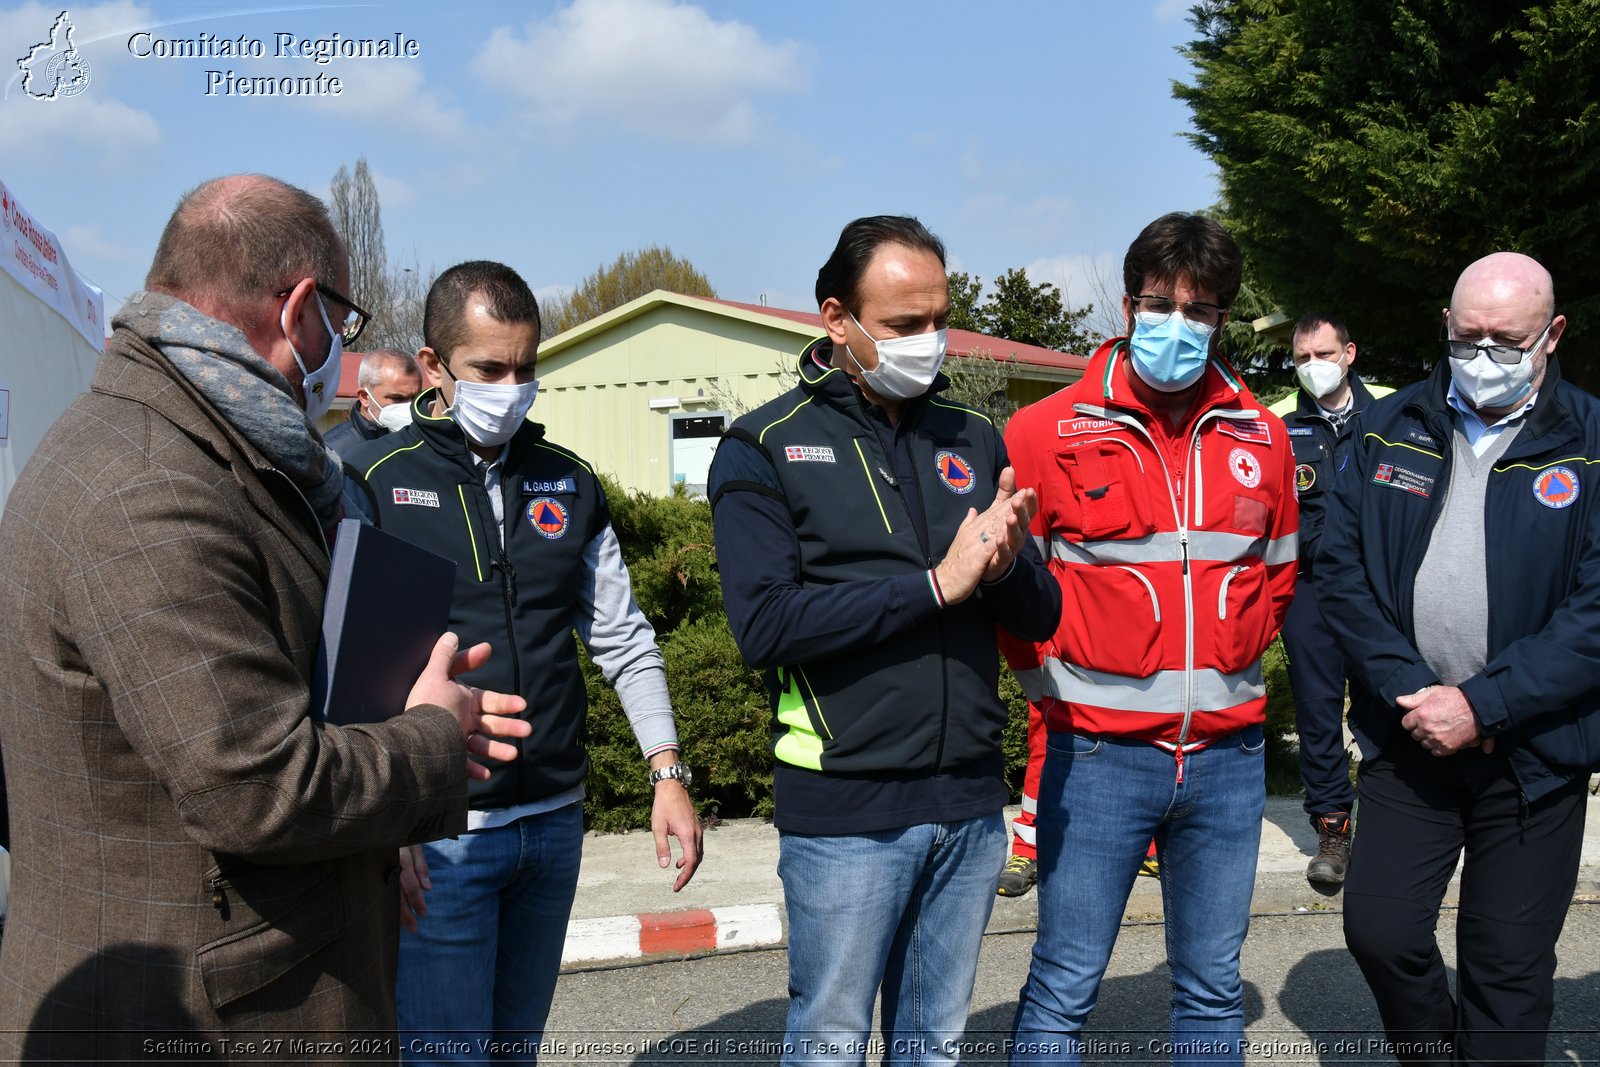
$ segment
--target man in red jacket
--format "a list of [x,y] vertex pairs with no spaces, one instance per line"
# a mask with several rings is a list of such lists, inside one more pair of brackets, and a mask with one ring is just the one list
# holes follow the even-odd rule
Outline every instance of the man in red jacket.
[[1144,228],[1125,256],[1123,311],[1130,335],[1101,345],[1082,380],[1015,415],[1004,435],[1019,484],[1035,488],[1040,502],[1032,528],[1064,593],[1063,615],[1053,639],[1035,645],[1001,636],[1007,657],[1048,727],[1048,751],[1038,796],[1039,929],[1030,972],[1019,1002],[1014,1062],[1033,1062],[1032,1050],[1061,1049],[1050,1062],[1077,1062],[1082,1047],[1078,1035],[1094,1003],[1135,876],[1153,836],[1159,852],[1173,990],[1171,1025],[1175,1059],[1207,1055],[1242,1063],[1243,1018],[1239,955],[1247,927],[1264,802],[1262,653],[1278,630],[1294,590],[1297,518],[1292,450],[1282,422],[1261,406],[1214,347],[1242,278],[1242,255],[1230,235],[1212,219],[1174,212]]

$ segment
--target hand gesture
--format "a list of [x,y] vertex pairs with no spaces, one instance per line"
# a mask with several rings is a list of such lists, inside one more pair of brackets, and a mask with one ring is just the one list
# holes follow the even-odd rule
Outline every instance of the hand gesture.
[[[490,644],[483,643],[459,652],[459,639],[455,633],[445,632],[435,645],[428,664],[408,695],[407,710],[423,705],[443,707],[456,715],[470,754],[502,762],[518,758],[518,747],[492,737],[522,738],[531,734],[531,723],[513,717],[527,706],[521,697],[469,687],[453,680],[457,675],[481,667],[491,655]],[[470,759],[466,763],[468,776],[481,780],[490,777],[489,769]]]

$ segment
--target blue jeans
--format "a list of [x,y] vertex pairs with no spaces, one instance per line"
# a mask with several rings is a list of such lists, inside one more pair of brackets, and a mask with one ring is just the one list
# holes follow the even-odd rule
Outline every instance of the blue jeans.
[[873,1062],[942,1064],[955,1062],[970,1006],[982,936],[993,906],[996,880],[1008,852],[1002,813],[954,823],[935,823],[854,835],[781,834],[779,872],[784,888],[788,920],[790,998],[784,1064],[863,1064],[868,1048],[873,1001],[880,988],[885,1056],[873,1047]]
[[1051,732],[1039,799],[1039,926],[1030,971],[1018,1005],[1013,1063],[1079,1063],[1079,1033],[1096,1004],[1099,985],[1110,958],[1134,879],[1153,837],[1159,850],[1167,950],[1173,985],[1169,1047],[1156,1046],[1178,1064],[1205,1062],[1243,1063],[1243,989],[1238,960],[1248,925],[1265,797],[1263,732],[1259,725],[1218,740],[1202,750],[1185,754],[1182,783],[1178,783],[1174,755],[1150,743]]
[[426,895],[427,914],[419,920],[418,934],[401,933],[397,989],[397,1005],[403,1062],[411,1064],[484,1062],[478,1042],[523,1043],[532,1051],[494,1057],[494,1062],[533,1063],[555,989],[582,853],[582,802],[509,824],[424,845],[433,888]]

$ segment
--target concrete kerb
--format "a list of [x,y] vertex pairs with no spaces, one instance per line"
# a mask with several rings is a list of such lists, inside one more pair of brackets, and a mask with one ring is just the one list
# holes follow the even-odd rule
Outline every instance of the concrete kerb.
[[[676,895],[669,889],[676,871],[658,868],[650,834],[585,835],[583,869],[563,952],[563,970],[783,946],[786,938],[782,888],[777,875],[778,832],[764,820],[732,820],[706,833],[706,858],[690,885]],[[1263,825],[1252,912],[1259,915],[1341,912],[1342,896],[1325,896],[1312,889],[1304,877],[1305,866],[1316,850],[1318,840],[1296,797],[1269,798]],[[1600,806],[1600,798],[1592,797],[1575,900],[1600,900]],[[996,898],[988,933],[1031,931],[1038,926],[1038,895],[1034,892],[1019,898]],[[1162,905],[1159,880],[1139,877],[1124,912],[1127,923],[1161,921]],[[1458,877],[1447,890],[1446,903],[1453,904],[1460,893]]]

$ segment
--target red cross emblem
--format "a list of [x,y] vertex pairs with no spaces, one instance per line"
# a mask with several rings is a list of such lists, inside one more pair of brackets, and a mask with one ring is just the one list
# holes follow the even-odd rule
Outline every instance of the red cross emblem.
[[1234,447],[1229,456],[1229,469],[1236,481],[1247,488],[1253,488],[1259,485],[1262,477],[1262,469],[1257,459],[1248,450]]

